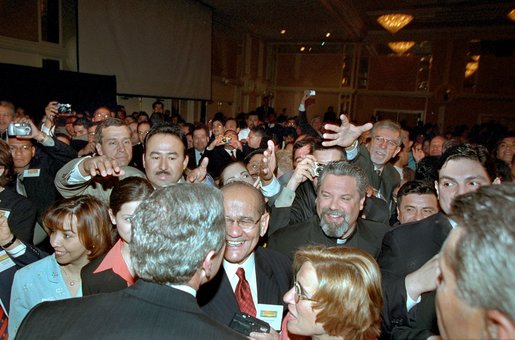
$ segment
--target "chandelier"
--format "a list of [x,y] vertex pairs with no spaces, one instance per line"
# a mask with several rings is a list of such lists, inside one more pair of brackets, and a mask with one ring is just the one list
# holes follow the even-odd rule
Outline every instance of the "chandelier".
[[510,20],[515,21],[515,9],[512,9],[507,15],[509,19],[512,19]]
[[468,78],[474,74],[477,70],[479,66],[479,63],[480,55],[474,55],[470,57],[470,61],[466,63],[465,78]]
[[380,16],[377,20],[380,25],[385,29],[392,34],[394,34],[400,30],[408,24],[413,20],[413,16],[406,14],[397,13],[395,14],[387,14]]
[[415,41],[399,41],[395,42],[389,42],[388,44],[389,48],[399,55],[403,54],[410,49],[415,45]]

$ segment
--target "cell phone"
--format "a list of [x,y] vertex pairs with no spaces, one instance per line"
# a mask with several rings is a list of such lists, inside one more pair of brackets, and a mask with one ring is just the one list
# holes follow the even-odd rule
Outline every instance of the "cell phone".
[[244,335],[249,336],[251,332],[268,333],[270,332],[270,325],[266,322],[256,318],[248,314],[241,312],[236,312],[229,326],[229,327],[238,332]]

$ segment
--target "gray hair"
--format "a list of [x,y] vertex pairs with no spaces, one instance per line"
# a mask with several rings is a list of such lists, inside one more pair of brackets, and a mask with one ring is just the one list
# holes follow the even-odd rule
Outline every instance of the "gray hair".
[[170,187],[157,189],[151,196],[139,205],[132,218],[132,236],[130,246],[131,257],[135,271],[140,278],[160,284],[183,284],[189,281],[200,267],[208,253],[213,250],[218,253],[224,245],[226,225],[224,215],[223,196],[220,190],[205,184],[194,184],[182,183]]
[[118,118],[113,118],[111,117],[106,119],[99,123],[95,131],[95,143],[101,144],[102,142],[104,129],[109,128],[107,127],[115,126],[117,127],[122,126],[126,127],[130,137],[130,129],[126,123],[122,120]]
[[349,163],[346,161],[337,161],[333,162],[330,162],[325,166],[318,179],[317,188],[317,195],[322,183],[327,175],[344,176],[348,176],[356,178],[357,188],[358,192],[361,198],[365,197],[366,191],[368,184],[367,176],[363,170],[359,166]]
[[500,185],[482,186],[478,191],[460,196],[453,201],[452,208],[452,217],[458,224],[461,231],[453,253],[449,253],[448,260],[449,266],[456,276],[457,295],[470,306],[500,311],[512,320],[515,320],[515,262],[513,258],[515,251],[515,190],[515,183],[504,183]]
[[402,131],[401,126],[397,123],[393,121],[388,119],[384,119],[379,121],[374,124],[370,134],[372,138],[373,137],[375,136],[375,131],[380,128],[387,129],[391,130],[399,134],[398,141],[397,139],[397,143],[400,147],[402,140]]

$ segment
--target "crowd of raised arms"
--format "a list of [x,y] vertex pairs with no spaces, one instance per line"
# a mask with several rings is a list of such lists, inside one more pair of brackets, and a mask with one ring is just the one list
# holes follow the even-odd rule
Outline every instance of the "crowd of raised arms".
[[53,100],[35,116],[7,101],[0,101],[0,339],[439,339],[515,339],[515,184],[515,132],[496,123],[440,129],[435,125],[419,123],[413,127],[376,116],[375,121],[358,125],[330,108],[324,114],[308,113],[310,96],[306,91],[295,115],[277,114],[267,100],[254,111],[230,117],[218,112],[206,122],[187,122],[178,114],[165,109],[164,102],[154,101],[151,112],[126,113],[124,108],[102,106],[81,113]]

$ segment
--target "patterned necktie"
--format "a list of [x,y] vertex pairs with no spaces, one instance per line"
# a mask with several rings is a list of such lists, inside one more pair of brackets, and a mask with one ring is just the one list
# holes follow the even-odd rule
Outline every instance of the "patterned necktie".
[[236,299],[240,308],[240,311],[244,312],[252,316],[256,317],[256,309],[252,297],[249,284],[245,277],[245,273],[243,268],[237,268],[236,275],[238,276],[239,280],[235,291]]
[[0,305],[0,340],[7,340],[8,338],[8,318],[4,311],[2,307]]

